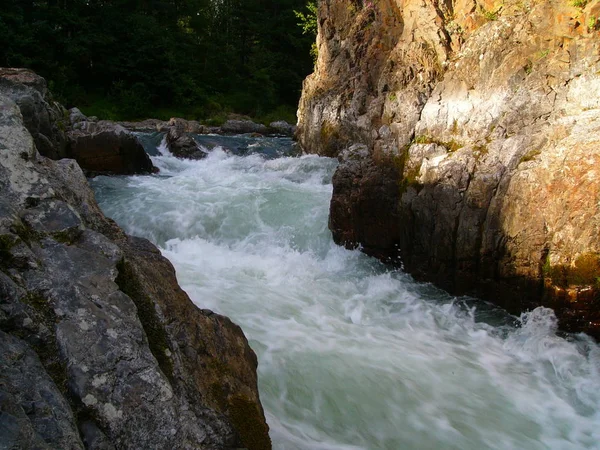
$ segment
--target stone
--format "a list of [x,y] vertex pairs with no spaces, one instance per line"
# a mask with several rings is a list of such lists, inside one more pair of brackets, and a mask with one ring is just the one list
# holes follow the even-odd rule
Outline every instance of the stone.
[[169,129],[166,135],[166,145],[170,152],[175,156],[180,158],[197,160],[205,158],[207,154],[206,150],[199,145],[190,134],[189,127],[189,122],[181,119],[171,119],[169,123]]
[[[563,329],[600,335],[600,257],[598,183],[595,166],[600,159],[599,116],[600,105],[599,44],[595,30],[581,26],[597,3],[592,1],[583,11],[565,2],[535,2],[528,6],[518,2],[487,1],[485,11],[498,11],[493,21],[474,0],[464,0],[438,5],[432,2],[383,0],[352,8],[332,0],[324,0],[319,7],[319,55],[315,72],[305,80],[299,108],[296,137],[305,152],[342,158],[335,176],[329,221],[336,242],[365,251],[400,266],[419,279],[432,281],[456,294],[473,294],[494,301],[516,313],[541,305],[554,307]],[[357,144],[363,146],[361,152],[346,152]]]
[[29,69],[5,68],[0,68],[0,93],[12,99],[19,107],[23,115],[25,126],[34,139],[36,147],[42,155],[55,159],[65,157],[66,139],[64,132],[67,126],[68,114],[61,105],[53,101],[47,88],[46,81]]
[[269,124],[269,134],[272,134],[286,136],[290,136],[290,137],[294,135],[296,131],[296,126],[288,123],[283,120],[278,121],[274,121]]
[[[0,423],[3,448],[63,448],[67,449],[162,448],[192,449],[243,448],[259,450],[272,448],[257,388],[256,358],[240,328],[226,318],[196,307],[177,284],[174,268],[149,241],[128,236],[101,213],[81,168],[73,159],[54,161],[39,155],[26,128],[18,105],[0,94]],[[108,125],[98,123],[81,132],[93,133]]]
[[74,123],[73,128],[67,134],[69,140],[66,155],[76,160],[81,167],[90,175],[105,174],[147,174],[156,172],[154,165],[141,144],[133,134],[118,124],[108,121],[91,122],[83,120]]
[[250,120],[236,120],[232,119],[226,121],[221,127],[221,132],[229,134],[241,134],[258,133],[263,135],[268,133],[268,129],[265,125],[256,123]]

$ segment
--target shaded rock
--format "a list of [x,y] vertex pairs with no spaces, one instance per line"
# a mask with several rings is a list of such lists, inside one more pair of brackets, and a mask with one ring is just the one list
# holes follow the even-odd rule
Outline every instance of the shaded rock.
[[19,106],[25,126],[34,139],[35,145],[40,154],[55,160],[68,157],[76,159],[83,169],[92,175],[101,173],[120,174],[152,173],[156,171],[149,158],[135,137],[122,127],[108,121],[89,120],[77,107],[68,111],[52,100],[44,79],[28,69],[0,69],[0,93],[10,98]]
[[268,133],[269,129],[264,125],[253,122],[249,120],[228,120],[220,127],[222,132],[222,133],[239,134],[258,133],[263,135]]
[[[336,241],[351,247],[359,246],[387,261],[395,261],[420,279],[430,280],[455,293],[473,293],[495,301],[516,313],[540,305],[554,307],[563,329],[583,330],[600,336],[600,209],[595,165],[600,158],[599,124],[600,86],[597,30],[583,26],[599,4],[592,2],[583,10],[563,2],[537,2],[528,9],[518,2],[456,1],[443,4],[414,1],[399,4],[391,0],[376,1],[350,10],[342,3],[326,0],[320,3],[319,57],[315,73],[306,79],[300,104],[297,137],[304,151],[335,157],[356,143],[365,146],[355,160],[344,155],[334,179],[330,224]],[[496,11],[495,21],[481,11]]]
[[149,132],[166,131],[168,126],[168,122],[156,119],[147,119],[142,121],[136,122],[127,122],[123,121],[117,123],[130,131],[143,132]]
[[73,123],[73,129],[67,133],[69,139],[68,148],[66,153],[68,157],[75,159],[82,168],[91,175],[104,173],[111,174],[141,174],[154,173],[156,170],[146,152],[135,136],[120,125],[107,121],[91,122],[84,120]]
[[15,449],[53,448],[70,449],[84,449],[70,406],[52,379],[46,372],[35,352],[24,342],[0,330],[0,412],[0,427],[2,439],[2,448]]
[[206,151],[197,143],[189,133],[194,131],[186,131],[190,129],[200,129],[195,127],[190,127],[190,123],[181,119],[171,119],[169,123],[169,129],[166,135],[166,143],[169,150],[174,156],[187,159],[192,159],[197,160],[205,158],[207,155]]
[[72,108],[68,111],[69,113],[69,121],[72,127],[75,127],[76,125],[89,120],[87,116],[86,116],[77,108]]
[[66,138],[64,132],[68,124],[68,114],[62,106],[51,99],[44,79],[28,69],[0,68],[0,93],[12,99],[19,107],[23,115],[25,126],[33,137],[38,151],[43,155],[54,159],[58,159],[66,156]]
[[173,267],[150,242],[125,235],[115,223],[102,215],[80,167],[72,160],[53,161],[37,154],[32,138],[23,125],[20,110],[10,99],[0,96],[0,369],[0,423],[4,440],[17,448],[128,448],[222,449],[229,448],[270,449],[268,430],[258,396],[255,357],[240,329],[224,317],[196,308],[177,284]]
[[288,123],[282,120],[281,121],[277,121],[269,123],[269,134],[274,134],[293,137],[296,131],[296,126]]

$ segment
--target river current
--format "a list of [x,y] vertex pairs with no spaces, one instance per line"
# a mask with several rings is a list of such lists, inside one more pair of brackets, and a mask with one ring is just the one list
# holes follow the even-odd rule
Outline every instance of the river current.
[[359,252],[335,246],[326,224],[336,160],[314,156],[294,156],[290,139],[204,136],[197,139],[212,151],[201,161],[177,160],[160,144],[160,135],[142,135],[141,139],[161,174],[149,176],[94,178],[91,182],[101,208],[129,233],[150,239],[175,266],[179,283],[197,305],[228,316],[242,327],[259,359],[259,389],[275,450],[426,449],[600,449],[600,348],[586,336],[557,336],[553,311],[541,308],[517,318],[477,299],[454,297],[428,284],[418,283],[399,270],[393,270]]

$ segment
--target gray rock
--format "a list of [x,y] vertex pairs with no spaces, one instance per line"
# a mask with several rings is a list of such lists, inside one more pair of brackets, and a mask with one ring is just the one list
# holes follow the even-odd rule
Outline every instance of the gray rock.
[[73,124],[74,129],[67,133],[69,141],[66,153],[68,157],[75,159],[81,167],[91,175],[100,174],[144,174],[153,173],[157,171],[142,145],[133,134],[121,126],[109,121],[90,122],[86,121],[80,121]]
[[41,448],[83,449],[73,414],[69,405],[50,376],[46,372],[39,359],[32,349],[24,342],[0,330],[0,434],[2,441],[0,448],[14,449]]
[[0,93],[12,99],[21,109],[25,126],[34,139],[37,148],[40,154],[54,159],[58,159],[65,156],[66,138],[64,132],[67,126],[68,114],[61,105],[52,101],[46,86],[46,81],[32,71],[27,69],[0,68]]
[[197,160],[205,158],[207,156],[207,152],[199,145],[189,133],[193,132],[188,130],[197,128],[193,127],[190,128],[188,121],[172,118],[169,123],[169,129],[166,135],[166,145],[170,152],[175,156],[180,158]]
[[101,213],[80,167],[72,160],[53,161],[38,155],[16,104],[0,94],[0,332],[0,431],[4,448],[92,448],[96,449],[129,448],[219,449],[228,448],[270,449],[268,430],[258,396],[255,357],[240,329],[226,318],[198,309],[178,286],[173,267],[150,242],[129,237]]
[[269,130],[265,125],[255,123],[249,120],[228,120],[221,126],[221,130],[223,133],[236,134],[247,134],[252,133],[263,134],[267,134]]
[[296,126],[288,123],[285,121],[281,120],[279,121],[271,122],[269,125],[269,134],[273,134],[287,136],[293,136],[296,131]]

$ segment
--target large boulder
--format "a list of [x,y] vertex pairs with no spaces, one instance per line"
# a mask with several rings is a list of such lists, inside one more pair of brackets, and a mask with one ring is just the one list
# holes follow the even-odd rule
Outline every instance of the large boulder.
[[0,68],[0,93],[10,98],[19,106],[24,118],[24,124],[33,137],[37,148],[40,154],[55,159],[65,158],[66,142],[65,131],[68,125],[68,115],[65,109],[58,103],[53,100],[47,88],[45,79],[28,69],[16,68]]
[[12,99],[18,106],[23,117],[24,125],[33,137],[37,150],[41,155],[57,160],[63,158],[74,158],[88,174],[139,174],[152,173],[157,170],[134,135],[121,126],[108,121],[99,121],[86,117],[77,107],[67,111],[63,106],[53,100],[44,79],[28,69],[0,68],[0,94]]
[[197,308],[177,285],[174,269],[153,245],[146,240],[130,237],[101,213],[80,167],[71,159],[54,161],[38,155],[32,136],[24,126],[20,110],[12,100],[0,95],[0,422],[3,448],[36,449],[40,448],[83,449],[142,448],[205,449],[270,449],[268,430],[257,392],[256,358],[241,330],[225,317]]
[[68,142],[66,156],[75,159],[78,163],[89,175],[104,174],[143,174],[154,173],[156,170],[150,158],[136,137],[122,126],[110,121],[89,121],[79,111],[72,111],[70,116],[72,121],[72,128],[67,132]]
[[[455,293],[473,293],[498,302],[514,313],[542,304],[554,307],[563,328],[600,335],[600,185],[596,175],[600,152],[600,66],[597,55],[600,51],[596,19],[600,1],[592,0],[583,8],[559,1],[535,2],[528,7],[519,2],[469,0],[446,2],[442,8],[434,2],[382,0],[349,7],[333,0],[320,1],[319,57],[315,73],[306,79],[300,104],[297,136],[304,151],[342,158],[334,180],[330,225],[336,241],[399,264],[420,279],[432,281]],[[362,152],[347,150],[362,144]]]

